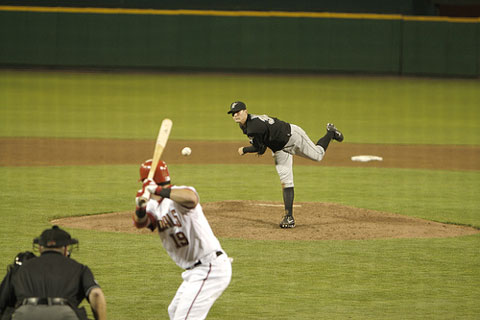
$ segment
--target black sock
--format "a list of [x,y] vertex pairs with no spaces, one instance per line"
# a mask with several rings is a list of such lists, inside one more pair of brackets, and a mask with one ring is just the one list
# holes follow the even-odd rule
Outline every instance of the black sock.
[[320,145],[326,151],[330,142],[333,138],[335,134],[333,131],[327,131],[327,133],[321,138],[317,141],[316,145]]
[[285,209],[285,214],[288,215],[293,216],[293,209],[294,193],[294,189],[293,187],[289,187],[287,188],[283,188],[283,197]]

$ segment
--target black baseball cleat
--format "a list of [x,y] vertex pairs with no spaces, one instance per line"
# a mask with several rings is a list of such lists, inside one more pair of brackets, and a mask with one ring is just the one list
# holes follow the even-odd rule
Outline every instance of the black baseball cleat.
[[333,132],[334,134],[334,135],[333,139],[339,141],[337,142],[342,142],[344,140],[344,136],[343,135],[332,123],[328,123],[327,126],[327,131]]
[[280,224],[280,227],[283,228],[294,228],[295,226],[295,221],[292,215],[285,215],[282,220]]

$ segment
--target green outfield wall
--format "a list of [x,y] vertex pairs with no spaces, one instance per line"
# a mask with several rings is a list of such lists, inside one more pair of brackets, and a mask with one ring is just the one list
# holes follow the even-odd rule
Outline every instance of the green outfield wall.
[[0,5],[58,7],[111,8],[163,9],[221,10],[232,11],[278,11],[331,12],[354,13],[370,13],[416,15],[435,15],[436,11],[436,5],[448,1],[455,1],[456,3],[465,4],[475,0],[363,0],[359,1],[345,0],[294,0],[201,0],[91,0],[0,0]]
[[134,67],[162,69],[264,70],[393,74],[478,77],[480,60],[480,19],[467,19],[416,18],[397,15],[368,15],[309,13],[203,11],[183,10],[163,10],[68,8],[41,8],[29,7],[24,10],[3,6],[0,10],[0,64],[4,66],[50,66],[115,68],[120,67]]

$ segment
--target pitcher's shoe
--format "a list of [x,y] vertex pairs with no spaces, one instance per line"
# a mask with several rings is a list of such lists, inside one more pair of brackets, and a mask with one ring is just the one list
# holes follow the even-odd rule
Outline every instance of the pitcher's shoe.
[[337,142],[342,142],[344,140],[344,136],[343,135],[332,123],[328,123],[327,126],[327,131],[333,132],[334,134],[334,135],[333,139],[339,141]]
[[295,222],[293,216],[289,215],[285,215],[282,220],[280,224],[280,227],[283,228],[291,228],[295,227]]

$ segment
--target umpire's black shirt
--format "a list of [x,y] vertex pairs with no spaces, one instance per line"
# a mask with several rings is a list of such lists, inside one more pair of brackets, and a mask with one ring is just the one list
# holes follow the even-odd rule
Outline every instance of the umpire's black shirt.
[[251,153],[256,152],[261,155],[265,152],[267,147],[268,147],[274,152],[281,150],[285,146],[289,139],[291,134],[291,128],[289,123],[280,120],[276,118],[265,115],[260,115],[248,114],[245,124],[240,126],[244,134],[248,136],[252,145],[248,147],[243,148],[244,153]]
[[12,285],[17,303],[21,303],[24,298],[33,297],[45,298],[52,297],[59,297],[68,299],[73,306],[78,306],[85,297],[86,299],[92,289],[99,286],[96,282],[90,269],[86,266],[81,264],[70,258],[66,257],[60,253],[55,251],[45,251],[39,257],[27,261],[15,274],[12,281]]

